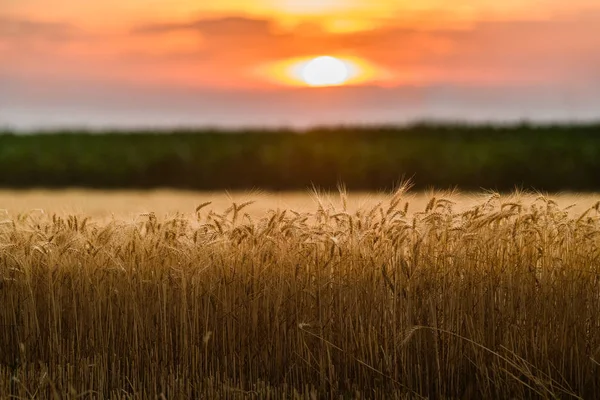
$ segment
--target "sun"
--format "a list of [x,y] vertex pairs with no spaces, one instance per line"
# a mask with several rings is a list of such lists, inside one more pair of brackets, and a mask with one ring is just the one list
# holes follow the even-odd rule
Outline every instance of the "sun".
[[257,66],[255,70],[256,75],[266,82],[281,85],[297,87],[314,87],[356,86],[383,82],[392,79],[393,75],[386,70],[360,57],[346,54],[333,56],[325,55],[306,57],[296,57],[267,63]]
[[339,59],[329,56],[320,56],[309,61],[304,67],[301,74],[302,78],[306,84],[316,87],[333,86],[341,85],[347,82],[350,77],[349,69],[345,63]]

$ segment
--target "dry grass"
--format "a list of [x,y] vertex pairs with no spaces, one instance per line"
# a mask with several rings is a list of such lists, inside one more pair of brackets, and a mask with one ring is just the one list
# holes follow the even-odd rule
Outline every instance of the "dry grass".
[[320,198],[312,211],[276,210],[258,215],[247,213],[251,205],[238,202],[218,213],[212,204],[200,204],[194,214],[167,217],[148,212],[134,219],[78,216],[37,211],[0,215],[0,398],[9,398],[387,398],[595,398],[600,391],[600,202],[577,214],[544,196],[503,198],[492,193],[475,205],[453,204],[452,196],[434,195],[416,211],[403,188],[377,205],[350,208],[352,203],[342,191],[335,206]]

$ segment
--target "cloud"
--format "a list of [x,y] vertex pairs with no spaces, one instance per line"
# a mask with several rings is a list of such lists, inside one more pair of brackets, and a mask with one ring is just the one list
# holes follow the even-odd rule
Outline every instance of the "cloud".
[[4,16],[0,16],[0,38],[7,40],[42,39],[50,41],[60,41],[72,39],[76,34],[76,30],[72,25],[60,22],[47,22],[16,18]]
[[[322,54],[344,55],[361,57],[390,72],[391,80],[384,83],[388,86],[453,84],[466,86],[519,84],[523,86],[550,85],[559,88],[600,82],[600,35],[596,34],[600,21],[600,12],[590,12],[542,19],[483,20],[462,24],[441,23],[438,27],[430,23],[425,27],[387,20],[369,30],[333,33],[313,24],[303,24],[285,29],[279,26],[276,19],[231,16],[220,18],[199,18],[186,21],[162,21],[134,27],[125,33],[111,32],[92,38],[68,24],[19,20],[0,18],[0,53],[4,62],[0,64],[0,70],[17,76],[36,75],[54,79],[62,74],[74,78],[114,80],[151,83],[157,80],[172,85],[219,88],[263,88],[268,84],[262,76],[251,71],[258,66],[287,59]],[[28,40],[36,45],[21,46]],[[2,41],[13,45],[3,48]]]
[[272,21],[265,19],[258,19],[234,16],[229,17],[208,19],[200,19],[188,22],[178,23],[158,23],[145,25],[134,28],[132,32],[136,34],[155,34],[168,33],[176,31],[196,31],[202,34],[213,37],[218,36],[225,36],[237,38],[244,35],[259,36],[270,36],[272,33]]
[[583,76],[590,78],[598,75],[600,39],[596,29],[600,23],[600,13],[590,13],[548,19],[488,20],[453,26],[443,23],[438,29],[429,24],[426,29],[419,26],[410,27],[391,22],[369,30],[341,33],[330,33],[325,30],[304,25],[285,31],[276,28],[276,21],[243,17],[231,17],[216,19],[199,19],[188,22],[158,23],[135,28],[133,32],[138,35],[163,35],[175,32],[200,34],[205,39],[202,47],[187,51],[168,52],[152,56],[165,62],[190,62],[201,61],[218,66],[236,66],[244,68],[257,63],[318,54],[347,54],[360,56],[394,72],[399,84],[412,80],[426,83],[461,82],[500,84],[506,81],[534,84],[538,81],[579,79]]
[[491,75],[495,73],[500,77],[507,76],[518,78],[524,83],[528,81],[534,84],[539,80],[577,81],[583,79],[591,79],[595,75],[597,80],[600,63],[600,55],[597,51],[600,46],[600,36],[597,31],[600,21],[600,13],[589,13],[561,19],[553,19],[533,21],[492,21],[479,23],[470,31],[450,33],[444,35],[452,45],[452,50],[426,60],[431,64],[441,64],[450,71],[474,69]]
[[239,65],[257,64],[275,60],[318,54],[335,53],[375,48],[388,45],[384,42],[394,41],[397,46],[399,40],[405,42],[422,33],[411,30],[394,30],[391,35],[387,30],[365,31],[345,34],[328,32],[316,23],[305,23],[286,30],[278,27],[275,20],[245,17],[225,17],[213,19],[199,19],[187,22],[157,23],[135,27],[131,32],[134,36],[150,37],[154,38],[175,33],[200,35],[204,39],[202,48],[195,48],[188,52],[179,50],[174,52],[165,51],[162,57],[158,56],[164,60],[187,60],[191,62],[195,60],[211,60],[215,63],[235,63]]

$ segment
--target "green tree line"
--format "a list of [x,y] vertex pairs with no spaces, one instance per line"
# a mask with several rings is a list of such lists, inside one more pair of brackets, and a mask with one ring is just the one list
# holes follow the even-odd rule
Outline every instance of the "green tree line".
[[444,188],[512,190],[516,187],[551,191],[558,190],[600,191],[600,124],[537,126],[524,124],[516,126],[478,126],[421,124],[408,127],[344,127],[315,129],[303,132],[286,131],[210,131],[110,132],[96,133],[81,131],[18,134],[6,131],[0,135],[0,187],[13,188],[45,187],[50,188],[76,187],[111,188],[156,188],[160,187],[203,190],[238,189],[302,190],[314,186],[325,189],[334,188],[340,183],[353,190],[390,190],[401,181],[411,179],[416,188]]

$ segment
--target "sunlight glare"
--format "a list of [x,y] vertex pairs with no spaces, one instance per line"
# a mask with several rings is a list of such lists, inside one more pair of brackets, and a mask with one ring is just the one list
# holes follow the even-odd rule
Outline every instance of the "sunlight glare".
[[[256,67],[255,74],[264,81],[272,84],[299,87],[347,86],[352,86],[370,84],[382,84],[389,81],[394,77],[386,70],[364,59],[355,56],[333,55],[327,56],[315,55],[311,57],[300,57],[281,60],[260,65]],[[333,68],[334,72],[323,73],[324,77],[320,77],[321,73],[312,69],[319,70],[314,66],[308,67],[321,57],[330,57],[338,62],[331,63],[339,66]],[[326,80],[327,75],[330,83],[316,84],[310,84]],[[342,63],[341,69],[338,63]]]
[[345,63],[337,58],[329,56],[321,56],[310,61],[302,70],[302,78],[309,86],[336,86],[344,84],[349,79],[349,72]]

